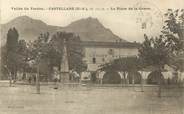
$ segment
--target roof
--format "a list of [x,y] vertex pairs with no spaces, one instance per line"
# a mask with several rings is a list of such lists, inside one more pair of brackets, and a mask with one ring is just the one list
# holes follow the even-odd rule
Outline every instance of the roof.
[[102,42],[88,41],[81,41],[82,42],[80,44],[84,47],[101,47],[116,48],[136,48],[140,47],[140,44],[135,42],[134,43],[130,42]]

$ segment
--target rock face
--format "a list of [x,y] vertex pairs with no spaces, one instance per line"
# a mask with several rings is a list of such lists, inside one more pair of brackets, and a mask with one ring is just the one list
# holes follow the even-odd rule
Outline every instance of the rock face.
[[[24,39],[27,41],[36,39],[39,35],[41,33],[47,32],[54,33],[57,31],[60,31],[73,32],[77,35],[79,35],[82,41],[99,41],[104,42],[102,41],[109,42],[115,42],[121,38],[114,34],[113,34],[111,30],[104,27],[98,20],[99,19],[89,17],[89,18],[78,20],[72,23],[65,27],[54,26],[48,25],[42,21],[40,20],[33,19],[27,16],[22,16],[18,17],[5,24],[2,24],[1,27],[1,40],[3,45],[6,41],[6,35],[9,28],[14,27],[18,30],[20,37],[19,35],[19,39]],[[121,39],[122,42],[126,42],[125,40]]]

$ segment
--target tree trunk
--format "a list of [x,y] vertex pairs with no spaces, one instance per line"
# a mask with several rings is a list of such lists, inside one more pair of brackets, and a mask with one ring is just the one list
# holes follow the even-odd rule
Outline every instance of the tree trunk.
[[134,77],[134,73],[132,73],[132,79],[133,89],[135,89],[135,84]]
[[40,78],[39,73],[39,64],[37,68],[36,83],[36,88],[37,94],[40,94],[40,83],[39,76]]
[[12,78],[12,82],[14,85],[15,75],[15,66],[14,66]]
[[144,92],[143,86],[144,88],[143,83],[143,77],[141,75],[141,92]]
[[123,87],[123,78],[121,78],[121,87]]
[[123,81],[125,88],[126,86],[126,80],[127,82],[126,78],[126,74],[127,73],[123,72],[124,79],[124,83]]
[[[159,75],[159,86],[158,93],[158,97],[161,97],[161,75]],[[159,68],[159,73],[161,73],[161,70]]]
[[158,97],[161,97],[161,83],[159,84]]
[[9,76],[9,85],[11,88],[12,84],[12,71],[11,73],[7,67],[7,71]]
[[128,83],[126,83],[128,87],[129,85],[129,79],[127,75],[126,82]]
[[10,74],[9,79],[9,85],[11,88],[12,84],[12,74],[10,72],[9,76]]
[[16,83],[17,75],[17,69],[15,69],[14,76],[13,84],[14,83],[15,84]]
[[180,70],[178,76],[179,74],[179,87],[182,87],[182,72]]

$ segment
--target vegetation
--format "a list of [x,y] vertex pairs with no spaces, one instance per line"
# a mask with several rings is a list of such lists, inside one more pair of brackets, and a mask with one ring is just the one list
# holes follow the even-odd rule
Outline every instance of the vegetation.
[[37,72],[37,66],[40,68],[39,71],[41,74],[49,76],[48,77],[48,79],[52,79],[51,75],[53,71],[53,67],[58,67],[60,70],[60,66],[62,58],[63,53],[64,39],[66,42],[67,50],[69,61],[69,69],[74,69],[80,72],[84,70],[85,70],[85,65],[82,60],[83,54],[83,50],[81,46],[80,45],[80,38],[72,33],[58,32],[52,36],[47,32],[48,33],[40,34],[40,35],[37,39],[31,42],[27,42],[24,40],[18,40],[18,32],[15,28],[8,30],[7,37],[7,41],[6,45],[2,49],[2,55],[3,53],[2,60],[2,68],[4,72],[7,76],[10,76],[10,79],[16,79],[17,71],[22,72],[24,77],[26,73]]
[[9,76],[10,82],[10,87],[11,85],[12,81],[11,83],[12,78],[15,79],[16,77],[18,65],[18,60],[17,62],[18,58],[17,50],[18,48],[18,39],[19,35],[17,30],[15,28],[11,28],[11,30],[10,28],[7,34],[7,38],[6,49],[6,53],[5,57],[6,57],[5,61],[6,65],[4,66],[7,70],[9,75],[11,76]]
[[101,65],[101,66],[100,70],[107,71],[112,71],[123,72],[124,82],[125,80],[124,84],[125,83],[127,82],[126,78],[126,74],[130,73],[130,71],[133,75],[135,73],[142,68],[142,64],[139,58],[137,57],[122,57],[124,58],[119,58],[114,60],[109,63],[108,63]]
[[182,60],[184,53],[184,33],[183,28],[180,27],[183,26],[184,26],[184,9],[178,10],[179,9],[175,10],[169,9],[168,10],[165,14],[166,19],[165,22],[165,26],[164,24],[162,32],[165,37],[167,41],[167,45],[171,50],[175,59],[172,59],[171,64],[176,67],[176,71],[177,70],[183,71],[184,61]]
[[[175,66],[180,69],[182,65],[180,65],[176,64],[178,60],[177,58],[179,54],[183,53],[184,49],[183,37],[182,29],[181,31],[180,25],[184,23],[184,11],[182,10],[178,10],[172,11],[174,10],[169,9],[165,15],[166,17],[165,24],[163,27],[162,34],[158,37],[152,38],[148,38],[148,36],[144,35],[145,40],[142,44],[139,50],[139,56],[141,60],[145,65],[146,66],[154,66],[156,67],[158,72],[161,72],[164,67],[164,65]],[[161,94],[161,77],[160,75],[159,82],[159,88],[158,95],[160,98]]]
[[[113,61],[109,63],[107,63],[101,66],[101,70],[105,70],[107,71],[109,70],[122,71],[125,78],[125,73],[132,71],[137,71],[141,69],[149,66],[153,66],[155,67],[157,72],[161,72],[166,64],[172,67],[174,66],[177,69],[183,69],[184,63],[183,65],[183,60],[179,59],[177,59],[179,55],[184,54],[184,34],[182,29],[181,31],[181,24],[184,24],[184,10],[172,10],[170,9],[166,12],[165,17],[166,17],[165,24],[163,27],[162,34],[157,37],[152,38],[154,37],[149,38],[145,33],[144,38],[145,38],[144,42],[141,45],[139,49],[139,55],[138,53],[139,58],[133,58],[129,57],[125,58],[120,58]],[[161,94],[161,77],[160,75],[159,82],[159,88],[158,95],[160,98]]]

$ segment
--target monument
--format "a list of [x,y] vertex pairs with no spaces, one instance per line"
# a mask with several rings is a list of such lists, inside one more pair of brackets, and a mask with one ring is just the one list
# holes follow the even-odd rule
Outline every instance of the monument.
[[61,73],[60,77],[61,81],[65,82],[64,83],[69,81],[69,70],[68,57],[66,43],[65,38],[64,41],[63,46],[64,44],[63,49],[63,55],[60,68],[61,68]]

